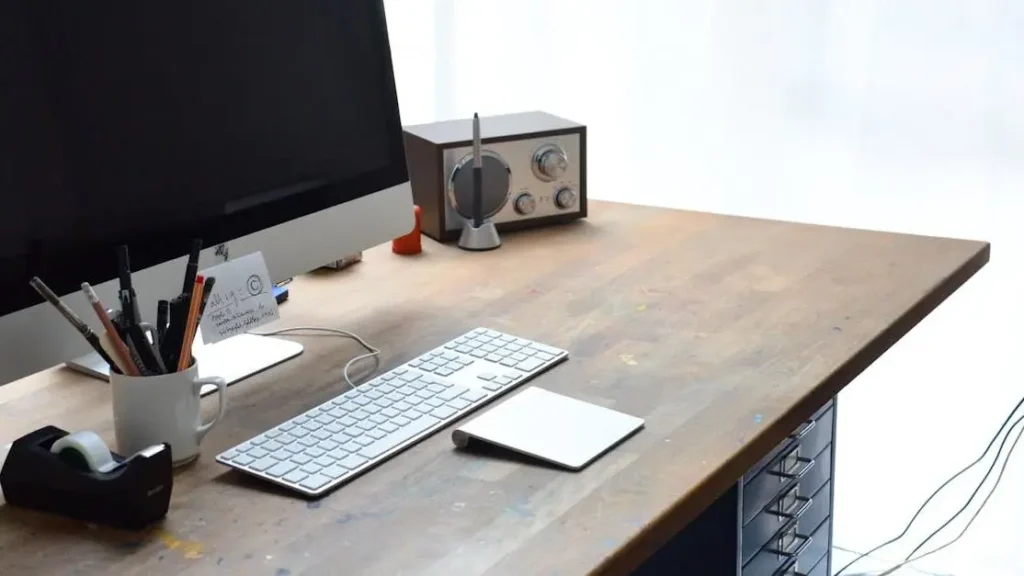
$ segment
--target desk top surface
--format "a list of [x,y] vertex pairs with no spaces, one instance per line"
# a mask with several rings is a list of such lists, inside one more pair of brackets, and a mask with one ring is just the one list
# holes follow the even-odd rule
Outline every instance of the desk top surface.
[[[539,386],[645,418],[647,428],[578,473],[456,452],[447,431],[439,433],[319,501],[308,502],[215,464],[213,455],[344,391],[341,368],[358,349],[356,343],[330,336],[302,337],[307,351],[298,358],[229,388],[228,414],[206,439],[199,463],[177,474],[171,509],[163,525],[142,534],[124,533],[0,506],[0,573],[105,573],[384,574],[577,574],[592,570],[626,572],[697,515],[744,472],[984,265],[990,251],[987,243],[872,232],[595,202],[587,222],[507,236],[500,251],[472,254],[425,240],[425,253],[414,258],[395,256],[384,246],[366,252],[364,262],[344,272],[311,274],[295,280],[279,326],[318,325],[353,331],[382,349],[382,369],[390,368],[480,324],[568,349],[571,359],[533,382]],[[0,388],[0,439],[11,440],[44,424],[97,431],[114,446],[108,385],[55,368]]]

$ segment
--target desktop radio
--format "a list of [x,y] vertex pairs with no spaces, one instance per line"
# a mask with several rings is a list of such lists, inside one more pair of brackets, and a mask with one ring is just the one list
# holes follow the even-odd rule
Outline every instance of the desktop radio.
[[[586,183],[586,126],[543,112],[528,112],[480,118],[483,165],[483,214],[502,232],[567,222],[585,217],[587,210]],[[421,208],[421,228],[423,233],[438,241],[450,241],[458,239],[463,223],[472,216],[472,119],[466,119],[404,127],[404,140],[414,200]]]

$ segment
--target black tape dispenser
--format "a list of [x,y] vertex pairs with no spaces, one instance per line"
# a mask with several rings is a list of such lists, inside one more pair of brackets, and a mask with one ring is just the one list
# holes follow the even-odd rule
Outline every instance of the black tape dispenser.
[[110,452],[103,441],[94,432],[77,432],[72,434],[52,426],[47,426],[20,438],[13,443],[0,472],[0,488],[7,503],[117,528],[136,530],[143,528],[163,518],[168,512],[173,481],[171,451],[168,444],[155,445],[126,458]]

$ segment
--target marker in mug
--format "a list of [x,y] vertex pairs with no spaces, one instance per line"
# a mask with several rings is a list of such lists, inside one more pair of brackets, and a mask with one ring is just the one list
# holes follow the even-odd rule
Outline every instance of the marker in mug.
[[77,316],[67,305],[60,301],[56,294],[38,277],[33,277],[29,283],[43,298],[57,309],[61,314],[86,340],[98,355],[115,371],[119,370],[118,366],[103,348],[99,338],[88,325]]

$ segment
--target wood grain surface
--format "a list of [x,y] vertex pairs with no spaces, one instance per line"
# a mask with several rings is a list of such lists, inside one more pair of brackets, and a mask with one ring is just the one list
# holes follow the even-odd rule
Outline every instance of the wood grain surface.
[[[359,349],[355,342],[332,336],[300,337],[307,349],[301,357],[229,388],[228,415],[207,437],[199,463],[177,473],[170,513],[163,525],[143,533],[126,533],[0,506],[0,574],[416,574],[420,575],[626,573],[698,514],[775,444],[840,390],[983,265],[990,255],[987,243],[834,228],[595,202],[588,222],[507,236],[500,251],[470,254],[424,239],[425,253],[415,257],[395,256],[386,245],[366,252],[364,262],[349,270],[298,277],[277,326],[316,325],[354,331],[382,349],[382,369],[390,368],[475,327],[486,326],[568,349],[571,359],[535,381],[535,385],[646,418],[646,428],[578,474],[491,454],[479,455],[454,451],[449,431],[441,432],[319,501],[308,502],[214,463],[213,455],[344,391],[341,368]],[[0,388],[0,440],[9,441],[44,424],[95,430],[113,445],[110,397],[106,384],[56,368]],[[216,399],[206,398],[203,410],[212,411]]]

